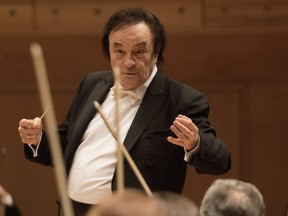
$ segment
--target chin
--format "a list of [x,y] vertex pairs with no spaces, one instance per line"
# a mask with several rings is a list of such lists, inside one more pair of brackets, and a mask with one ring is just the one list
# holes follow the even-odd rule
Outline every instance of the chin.
[[138,87],[140,85],[136,83],[131,83],[123,82],[125,83],[121,84],[122,85],[124,89],[133,89]]

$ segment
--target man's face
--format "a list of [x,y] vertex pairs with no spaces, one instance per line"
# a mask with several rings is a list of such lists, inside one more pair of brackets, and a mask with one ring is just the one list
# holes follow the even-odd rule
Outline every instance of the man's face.
[[115,31],[110,33],[109,38],[110,64],[112,68],[118,67],[120,70],[119,80],[124,89],[132,89],[136,88],[144,83],[148,79],[151,74],[156,61],[157,56],[153,56],[153,40],[151,32],[149,28],[146,24],[141,22],[141,23],[125,26]]

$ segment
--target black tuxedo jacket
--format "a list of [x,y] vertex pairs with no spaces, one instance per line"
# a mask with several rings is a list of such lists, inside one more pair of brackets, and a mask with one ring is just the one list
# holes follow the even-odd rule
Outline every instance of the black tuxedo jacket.
[[[215,131],[210,124],[208,118],[209,108],[207,100],[202,94],[190,86],[182,84],[165,76],[166,75],[159,69],[147,90],[142,102],[125,139],[124,144],[143,176],[152,191],[159,191],[163,190],[181,193],[182,191],[186,174],[186,165],[190,164],[195,167],[197,173],[218,174],[226,173],[230,168],[231,164],[229,151],[225,143],[216,137]],[[81,139],[89,123],[95,114],[96,110],[93,103],[96,99],[101,105],[114,82],[112,71],[99,72],[91,73],[85,76],[80,85],[76,96],[63,122],[59,127],[59,132],[68,174],[71,167],[74,155],[76,150],[81,143]],[[184,161],[184,149],[168,142],[166,137],[173,135],[169,128],[178,114],[182,114],[187,116],[192,119],[199,129],[200,139],[200,149],[188,163]],[[48,141],[44,131],[38,152],[38,156],[34,158],[29,148],[25,144],[25,153],[27,159],[46,165],[53,165],[50,155]],[[125,162],[125,187],[141,188],[140,184],[127,162]],[[115,190],[115,173],[112,183],[112,189]]]

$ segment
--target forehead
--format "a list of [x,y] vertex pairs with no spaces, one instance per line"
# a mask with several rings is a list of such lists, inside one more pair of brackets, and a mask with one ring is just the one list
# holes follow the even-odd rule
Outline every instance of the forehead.
[[141,23],[133,24],[126,26],[124,26],[121,28],[111,32],[109,36],[109,41],[112,45],[116,43],[119,44],[128,44],[147,43],[151,43],[152,39],[152,34],[150,29],[147,24],[146,24],[142,22]]

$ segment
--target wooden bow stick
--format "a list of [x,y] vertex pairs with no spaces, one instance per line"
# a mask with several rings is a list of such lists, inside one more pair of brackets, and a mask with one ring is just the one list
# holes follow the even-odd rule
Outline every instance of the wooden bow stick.
[[58,133],[56,119],[53,104],[50,88],[47,75],[43,54],[41,47],[38,43],[33,43],[30,48],[31,54],[33,58],[33,61],[35,69],[35,73],[37,78],[37,82],[41,98],[43,112],[46,113],[46,107],[50,107],[51,111],[47,113],[46,118],[46,124],[47,130],[52,156],[54,167],[55,174],[57,182],[58,190],[61,199],[61,203],[63,208],[64,215],[74,216],[74,212],[72,209],[72,205],[70,200],[67,195],[67,180],[64,162],[60,145],[60,141]]
[[50,107],[48,106],[44,112],[41,116],[40,119],[42,120],[48,111]]
[[94,101],[94,105],[95,107],[98,111],[102,118],[105,123],[105,124],[115,139],[118,145],[118,148],[122,150],[121,151],[125,157],[128,162],[130,166],[134,172],[148,196],[152,196],[152,193],[148,185],[137,167],[135,163],[131,157],[129,153],[125,147],[121,142],[119,138],[115,133],[103,112],[102,112],[100,104],[96,101]]
[[117,189],[119,193],[125,192],[124,191],[124,173],[123,156],[120,145],[122,145],[117,141],[120,140],[119,133],[120,135],[120,129],[119,125],[120,125],[119,106],[119,91],[117,91],[119,88],[119,81],[120,69],[119,67],[115,67],[113,70],[114,76],[115,90],[116,88],[115,95],[115,122],[116,128],[115,135],[117,143],[117,161],[118,159],[117,165],[117,169],[116,167],[117,173]]

